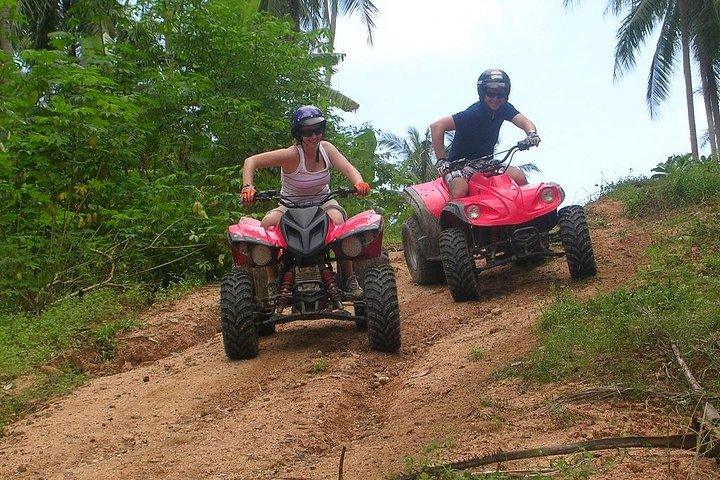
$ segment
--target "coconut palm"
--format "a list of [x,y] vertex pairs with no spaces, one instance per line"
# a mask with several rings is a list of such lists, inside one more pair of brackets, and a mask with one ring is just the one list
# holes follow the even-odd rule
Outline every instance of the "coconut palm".
[[[669,96],[670,79],[675,68],[679,48],[682,58],[691,145],[691,151],[694,158],[698,157],[697,135],[695,123],[693,93],[690,58],[691,25],[689,0],[609,0],[606,10],[618,16],[625,14],[617,34],[614,74],[616,80],[636,65],[636,55],[649,36],[659,27],[659,36],[651,64],[646,97],[651,117],[655,118],[658,113],[658,106]],[[566,7],[579,3],[580,0],[563,0]]]
[[329,99],[333,104],[346,111],[353,111],[359,108],[359,104],[343,94],[330,87],[333,70],[332,66],[342,61],[343,55],[335,52],[334,46],[338,16],[349,15],[359,15],[367,31],[367,41],[372,46],[372,34],[375,27],[375,20],[378,10],[371,0],[260,0],[259,9],[279,16],[288,15],[292,18],[299,29],[306,30],[316,30],[325,29],[328,33],[326,46],[328,52],[322,56],[327,57],[326,78]]
[[407,130],[405,139],[393,133],[385,132],[381,133],[380,138],[379,147],[385,150],[400,160],[403,167],[408,173],[413,182],[422,183],[429,181],[435,178],[437,174],[436,170],[431,159],[432,144],[427,133],[423,137],[416,128],[411,126]]

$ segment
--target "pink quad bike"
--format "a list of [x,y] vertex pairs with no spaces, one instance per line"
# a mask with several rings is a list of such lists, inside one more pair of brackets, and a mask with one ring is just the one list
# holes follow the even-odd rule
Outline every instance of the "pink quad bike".
[[[263,228],[260,221],[247,217],[228,227],[227,235],[234,261],[233,269],[220,282],[220,297],[222,338],[226,355],[233,360],[255,358],[259,353],[259,336],[273,334],[277,324],[299,320],[332,319],[354,321],[358,329],[366,329],[371,349],[386,352],[396,352],[400,346],[400,324],[395,274],[382,250],[383,218],[371,209],[354,216],[341,225],[335,225],[319,206],[332,198],[345,197],[355,193],[355,189],[337,189],[310,203],[299,197],[281,197],[277,191],[264,191],[256,193],[255,200],[275,200],[287,208],[277,227]],[[355,272],[364,291],[363,298],[352,298],[339,287],[340,272],[333,271],[333,261],[344,259],[353,260]],[[273,297],[268,296],[265,267],[273,264],[278,270],[279,294]]]
[[405,195],[414,212],[402,227],[402,237],[405,259],[413,281],[421,285],[440,283],[445,279],[455,302],[476,299],[481,288],[483,271],[510,263],[524,267],[532,266],[549,257],[565,256],[571,278],[577,280],[596,274],[596,265],[584,210],[577,204],[558,209],[565,196],[563,189],[553,182],[519,186],[505,172],[517,150],[526,150],[531,146],[523,140],[508,150],[503,159],[495,159],[492,155],[475,159],[461,159],[450,163],[451,170],[459,170],[472,163],[480,171],[469,180],[469,196],[451,200],[444,178],[405,188]]

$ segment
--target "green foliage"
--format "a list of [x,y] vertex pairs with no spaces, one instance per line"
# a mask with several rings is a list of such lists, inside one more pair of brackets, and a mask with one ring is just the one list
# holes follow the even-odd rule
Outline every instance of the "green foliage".
[[[0,85],[0,199],[5,207],[0,213],[0,312],[20,308],[39,311],[57,298],[90,286],[101,284],[124,286],[145,282],[160,286],[190,276],[210,279],[226,268],[225,226],[239,216],[235,194],[239,190],[240,160],[256,152],[288,144],[287,115],[299,104],[318,102],[322,89],[319,64],[309,52],[323,50],[313,35],[297,33],[290,24],[259,15],[240,17],[229,2],[174,2],[142,2],[113,22],[114,41],[92,49],[82,28],[53,36],[60,50],[19,51],[23,69],[12,70],[6,82]],[[79,2],[69,23],[91,21],[85,2]],[[271,183],[272,171],[257,176],[260,186]],[[78,44],[83,46],[81,55],[67,54]]]
[[656,174],[651,178],[630,178],[603,187],[603,193],[623,201],[631,215],[641,215],[654,213],[658,211],[706,203],[715,202],[720,194],[720,164],[713,158],[702,157],[696,161],[689,156],[673,156],[653,169]]
[[9,314],[0,316],[0,381],[7,381],[28,372],[34,367],[48,362],[65,350],[89,345],[99,347],[100,355],[114,340],[114,333],[135,325],[132,314],[141,306],[143,297],[137,292],[120,295],[110,289],[98,289],[79,298],[68,299],[59,303],[37,316],[25,313]]
[[688,235],[666,238],[649,248],[650,265],[639,271],[636,281],[613,292],[583,301],[566,291],[558,292],[555,304],[544,313],[539,327],[543,342],[531,355],[531,366],[525,374],[543,381],[554,381],[566,378],[585,377],[590,374],[609,376],[616,382],[641,385],[654,379],[654,373],[661,363],[669,338],[676,342],[691,362],[705,365],[706,378],[717,378],[720,371],[714,344],[720,325],[720,283],[718,279],[720,260],[720,218],[710,218],[702,221],[684,218],[680,226]]

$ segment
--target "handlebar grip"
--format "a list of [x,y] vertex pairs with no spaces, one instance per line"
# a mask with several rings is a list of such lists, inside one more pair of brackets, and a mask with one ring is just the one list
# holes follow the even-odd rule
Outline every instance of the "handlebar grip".
[[518,142],[517,145],[518,150],[523,151],[528,150],[531,146],[532,145],[524,140]]
[[337,189],[341,197],[347,197],[356,193],[357,189],[355,187],[349,188],[342,188],[342,187]]

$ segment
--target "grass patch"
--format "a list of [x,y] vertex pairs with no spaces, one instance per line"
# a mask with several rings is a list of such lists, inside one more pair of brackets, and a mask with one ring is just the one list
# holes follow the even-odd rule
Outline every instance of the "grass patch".
[[177,281],[171,282],[166,286],[160,288],[154,293],[154,301],[172,301],[177,300],[207,284],[206,280],[196,275],[189,275]]
[[668,161],[658,165],[654,170],[659,173],[653,178],[629,178],[603,186],[602,193],[625,203],[629,213],[636,216],[653,213],[658,211],[717,202],[720,192],[720,163],[714,159],[702,159],[698,161],[694,161],[685,156],[680,157],[671,157]]
[[473,346],[470,352],[470,356],[471,360],[475,361],[479,361],[480,360],[485,356],[485,352],[482,348],[477,346]]
[[[99,360],[109,360],[115,355],[115,335],[119,332],[137,327],[136,315],[140,308],[144,306],[146,298],[139,289],[120,294],[113,290],[102,290],[98,289],[79,298],[66,299],[37,316],[26,313],[0,315],[0,384],[14,386],[0,393],[0,426],[10,421],[22,412],[30,410],[40,403],[56,395],[68,392],[85,380],[85,375],[73,365],[67,364],[57,368],[51,367],[48,374],[38,371],[37,367],[47,364],[69,350],[90,348],[96,350]],[[23,387],[14,384],[21,376]]]
[[[633,282],[613,292],[583,302],[568,291],[557,291],[555,304],[544,312],[539,327],[543,343],[531,353],[530,366],[518,374],[547,382],[584,377],[590,374],[609,376],[616,382],[639,386],[651,380],[665,357],[669,338],[676,342],[690,362],[705,369],[705,379],[717,379],[720,373],[720,362],[717,358],[715,341],[720,331],[720,227],[720,217],[701,221],[686,218],[679,224],[687,234],[663,239],[649,248],[650,265],[641,271]],[[717,380],[712,380],[715,394],[719,392]]]
[[313,363],[309,371],[310,375],[318,375],[326,371],[329,365],[328,359],[321,357]]

